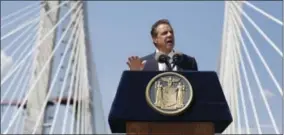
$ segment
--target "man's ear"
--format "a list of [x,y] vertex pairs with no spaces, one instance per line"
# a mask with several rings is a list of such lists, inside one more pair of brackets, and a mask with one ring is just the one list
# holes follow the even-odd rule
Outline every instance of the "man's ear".
[[154,44],[157,44],[157,38],[152,37],[154,38],[152,38]]

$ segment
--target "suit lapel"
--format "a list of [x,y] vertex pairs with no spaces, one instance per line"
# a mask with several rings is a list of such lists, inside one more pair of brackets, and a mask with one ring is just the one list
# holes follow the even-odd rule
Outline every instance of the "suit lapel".
[[144,69],[145,70],[158,71],[159,70],[158,65],[158,63],[155,59],[155,53],[151,54],[151,57],[150,58],[146,60],[146,63]]
[[[146,60],[146,64],[145,65],[144,70],[149,71],[159,71],[159,68],[158,63],[155,59],[155,52],[151,54],[150,57],[149,56]],[[181,64],[177,65],[177,71],[191,70],[190,69],[192,68],[187,66],[189,65],[193,65],[190,63],[192,63],[184,54],[183,57],[183,62]]]

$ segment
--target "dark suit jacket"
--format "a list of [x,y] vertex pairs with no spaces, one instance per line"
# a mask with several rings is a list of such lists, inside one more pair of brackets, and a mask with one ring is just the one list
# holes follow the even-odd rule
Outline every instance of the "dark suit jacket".
[[[185,54],[182,55],[183,59],[183,62],[178,65],[177,66],[177,70],[180,71],[186,70],[193,71],[198,71],[198,68],[197,63],[194,57],[189,56]],[[155,59],[155,53],[151,53],[153,54],[150,54],[141,58],[143,61],[146,60],[146,63],[143,70],[150,71],[157,71],[159,70],[158,66],[158,62]]]

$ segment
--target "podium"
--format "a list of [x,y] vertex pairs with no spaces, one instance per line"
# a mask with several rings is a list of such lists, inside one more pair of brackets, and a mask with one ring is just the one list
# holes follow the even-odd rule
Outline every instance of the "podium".
[[166,115],[159,112],[149,105],[146,98],[146,89],[152,79],[156,76],[166,72],[160,71],[124,71],[123,73],[110,111],[108,120],[112,133],[142,134],[193,134],[212,135],[216,133],[222,133],[229,125],[232,121],[232,117],[217,75],[216,72],[196,72],[192,71],[174,72],[184,77],[191,84],[192,90],[192,99],[190,105],[185,110],[178,114],[174,115]]

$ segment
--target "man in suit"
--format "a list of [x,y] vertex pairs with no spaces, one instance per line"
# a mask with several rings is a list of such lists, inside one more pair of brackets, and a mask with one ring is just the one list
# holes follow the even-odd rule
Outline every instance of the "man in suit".
[[[172,58],[175,53],[174,49],[175,43],[174,31],[170,23],[167,19],[161,19],[154,23],[151,30],[151,34],[154,46],[155,46],[156,50],[154,53],[148,55],[141,58],[137,56],[132,56],[128,58],[128,62],[127,63],[129,67],[130,70],[136,71],[142,70],[161,71],[166,71],[167,67],[165,63],[160,63],[155,59],[156,53],[161,53],[166,54],[169,58],[169,62],[171,63],[172,62]],[[175,71],[187,70],[198,71],[198,68],[197,63],[194,57],[189,56],[185,54],[181,54],[182,60],[179,64],[178,64],[172,69]]]

